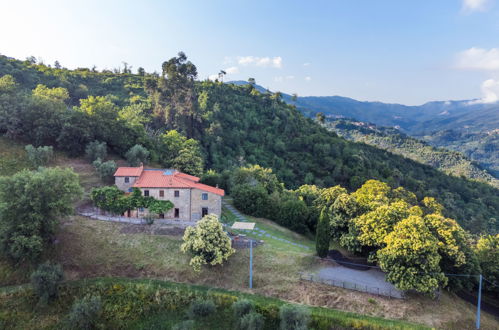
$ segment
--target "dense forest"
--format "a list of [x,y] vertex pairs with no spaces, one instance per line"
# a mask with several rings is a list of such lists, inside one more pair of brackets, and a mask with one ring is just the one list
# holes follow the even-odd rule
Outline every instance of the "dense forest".
[[430,144],[452,150],[459,151],[469,158],[477,162],[495,176],[499,178],[499,129],[491,130],[473,130],[467,128],[465,129],[447,129],[428,132],[428,131],[423,132],[417,137],[426,141]]
[[208,81],[197,81],[197,69],[182,52],[178,56],[163,63],[161,74],[150,74],[139,68],[138,74],[132,74],[129,68],[100,72],[94,69],[66,70],[58,63],[50,66],[31,60],[22,61],[0,56],[0,134],[38,146],[51,145],[73,156],[80,156],[89,142],[96,140],[106,142],[112,151],[122,157],[133,145],[140,144],[150,150],[152,160],[164,166],[174,165],[192,173],[213,169],[219,172],[237,166],[256,164],[273,169],[277,176],[291,190],[303,184],[314,184],[324,187],[340,184],[352,192],[369,179],[382,180],[394,188],[402,186],[416,194],[418,198],[432,196],[445,206],[447,215],[456,219],[467,229],[474,232],[496,232],[499,227],[495,219],[499,213],[499,191],[489,185],[446,175],[433,168],[371,146],[348,141],[329,131],[284,102],[280,93],[259,92],[252,83],[245,86]]
[[423,141],[413,138],[394,128],[388,127],[377,126],[371,123],[362,122],[343,118],[345,119],[326,119],[324,125],[342,137],[352,141],[365,143],[403,156],[434,167],[448,174],[456,176],[463,176],[467,178],[490,183],[495,187],[499,187],[499,180],[483,169],[477,164],[458,152],[434,147]]

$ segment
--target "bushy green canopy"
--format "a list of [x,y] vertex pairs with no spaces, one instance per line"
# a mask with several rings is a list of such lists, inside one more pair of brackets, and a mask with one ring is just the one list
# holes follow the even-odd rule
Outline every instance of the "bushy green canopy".
[[192,257],[189,264],[198,272],[201,270],[201,266],[206,264],[213,265],[221,264],[229,258],[235,251],[231,246],[231,241],[227,234],[224,232],[223,227],[217,216],[213,214],[209,214],[201,219],[195,226],[191,226],[186,228],[183,238],[184,243],[181,246],[181,252],[190,253]]
[[70,214],[73,210],[73,204],[82,194],[78,176],[72,169],[64,168],[41,168],[36,171],[23,170],[9,177],[0,177],[0,249],[3,254],[16,261],[29,260],[34,261],[38,259],[55,234],[57,222],[60,217]]

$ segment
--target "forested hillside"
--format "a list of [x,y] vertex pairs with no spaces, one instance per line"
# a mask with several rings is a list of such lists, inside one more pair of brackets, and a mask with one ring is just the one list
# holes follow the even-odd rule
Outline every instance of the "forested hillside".
[[448,174],[456,176],[463,176],[467,178],[489,183],[496,187],[499,187],[499,180],[457,151],[451,151],[441,148],[433,147],[422,141],[411,137],[394,128],[378,126],[374,124],[346,119],[326,119],[324,125],[341,136],[349,140],[357,142],[362,142],[403,156],[434,167]]
[[498,225],[494,219],[499,213],[499,191],[488,185],[446,175],[433,168],[364,144],[349,142],[302,115],[295,107],[284,103],[279,93],[260,93],[252,85],[240,86],[208,81],[197,81],[197,68],[182,54],[163,63],[161,75],[147,74],[142,70],[132,75],[128,69],[104,72],[87,69],[71,70],[0,57],[0,132],[8,137],[37,145],[53,145],[71,155],[81,155],[86,144],[94,140],[105,141],[113,152],[122,156],[134,145],[141,144],[151,151],[153,161],[165,166],[175,166],[187,172],[197,174],[208,169],[219,171],[235,166],[253,164],[271,167],[288,188],[295,188],[304,183],[312,183],[322,186],[342,185],[350,190],[358,189],[367,179],[380,179],[394,187],[403,186],[417,194],[418,198],[432,195],[445,205],[448,213],[470,231],[497,231]]

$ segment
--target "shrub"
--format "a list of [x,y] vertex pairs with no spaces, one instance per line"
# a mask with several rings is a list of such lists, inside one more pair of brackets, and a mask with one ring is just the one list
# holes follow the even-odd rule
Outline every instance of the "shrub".
[[95,140],[95,141],[88,143],[85,149],[85,153],[87,158],[92,162],[98,159],[104,160],[107,156],[107,146],[106,142],[100,142]]
[[102,305],[100,296],[87,296],[82,299],[75,302],[72,307],[67,319],[66,323],[67,323],[66,327],[69,329],[92,329],[96,324],[100,316],[101,312]]
[[46,166],[53,158],[54,154],[52,146],[41,146],[37,148],[31,145],[27,145],[25,148],[27,155],[29,161],[33,167]]
[[239,329],[242,330],[258,330],[263,329],[265,321],[262,315],[258,313],[254,312],[250,312],[242,317],[239,324]]
[[39,298],[40,303],[45,304],[51,300],[57,297],[58,293],[59,285],[63,279],[63,271],[61,265],[54,265],[47,262],[43,264],[39,265],[36,271],[32,273],[31,278],[31,283],[33,287],[34,292]]
[[116,171],[117,166],[115,162],[111,160],[110,161],[102,162],[100,158],[99,158],[92,163],[99,175],[102,181],[107,182],[113,181],[112,180],[113,176]]
[[144,219],[146,224],[149,225],[153,225],[155,220],[154,216],[151,214],[149,214],[144,217]]
[[138,144],[131,147],[125,155],[127,161],[130,166],[139,166],[140,164],[141,163],[145,164],[148,162],[150,153],[146,148],[141,145]]
[[177,324],[172,327],[172,330],[189,330],[194,329],[195,325],[195,321],[191,320],[185,320],[187,321],[183,321]]
[[304,330],[308,329],[308,324],[310,315],[309,310],[303,307],[294,305],[282,305],[279,312],[280,320],[280,330]]
[[188,317],[191,319],[203,318],[208,316],[214,313],[216,309],[216,307],[213,301],[209,300],[199,300],[192,302],[187,312]]
[[232,306],[234,317],[239,320],[240,319],[247,314],[251,313],[254,309],[254,306],[252,302],[246,299],[242,299],[235,302]]

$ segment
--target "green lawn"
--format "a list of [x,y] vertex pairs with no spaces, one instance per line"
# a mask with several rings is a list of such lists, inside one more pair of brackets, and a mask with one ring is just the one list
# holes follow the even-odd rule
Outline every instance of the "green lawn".
[[[315,254],[315,242],[303,235],[298,234],[276,224],[270,220],[244,215],[249,222],[256,222],[255,229],[252,231],[227,229],[231,232],[245,235],[250,238],[257,240],[264,240],[264,245],[268,245],[277,251],[285,251],[311,254]],[[233,213],[225,207],[222,208],[222,220],[229,225],[232,225],[237,219]],[[285,240],[308,247],[308,249],[303,247],[290,244],[281,240]],[[259,231],[257,229],[263,230],[266,232],[262,236],[258,236]],[[266,234],[270,235],[271,237],[264,236]]]

